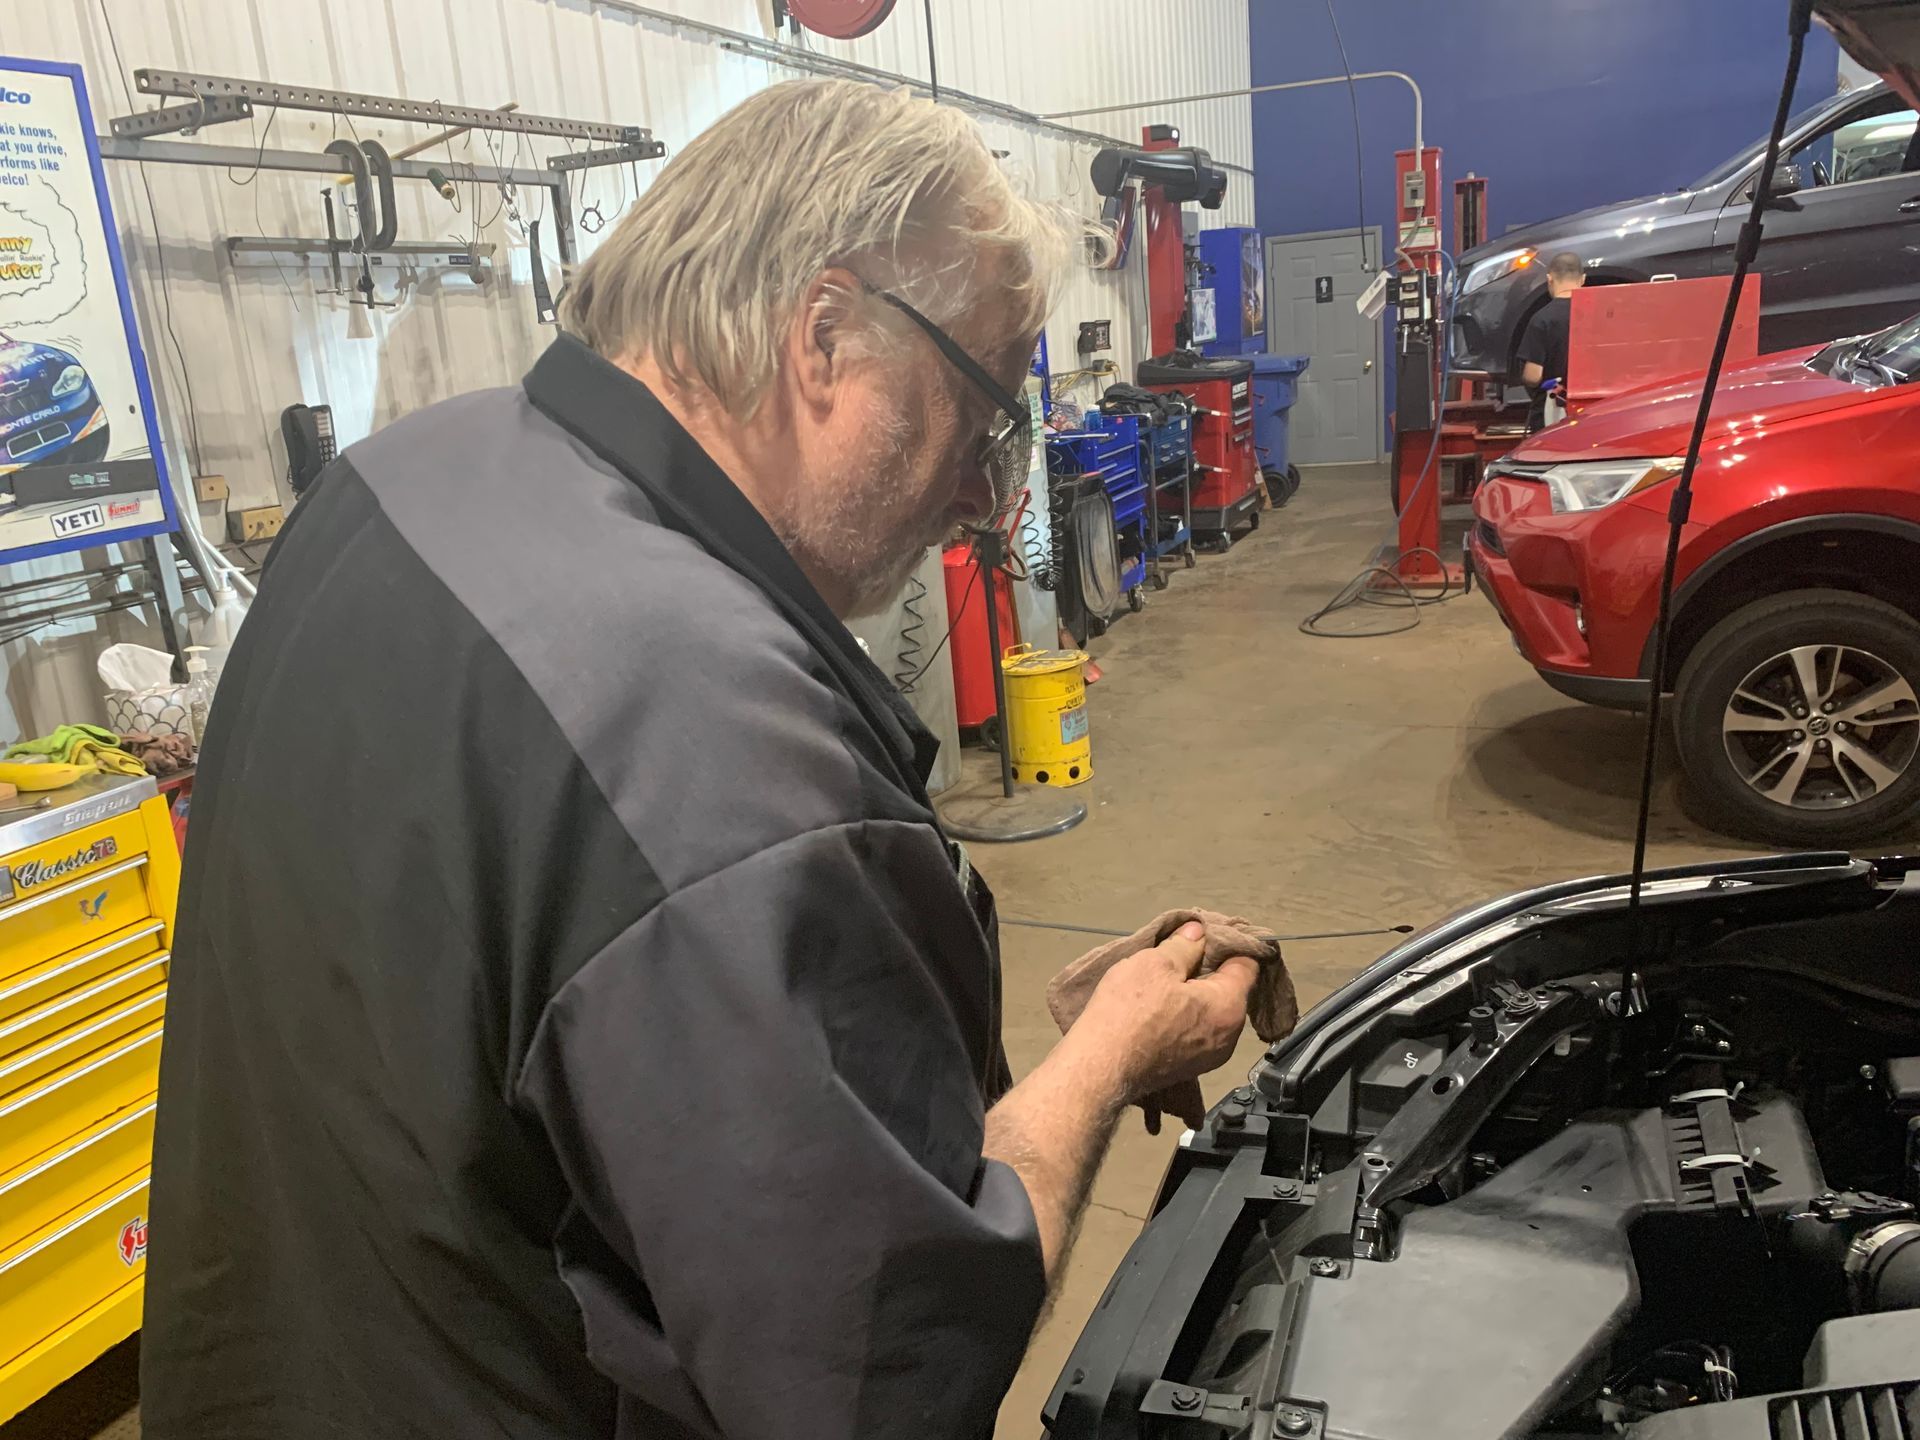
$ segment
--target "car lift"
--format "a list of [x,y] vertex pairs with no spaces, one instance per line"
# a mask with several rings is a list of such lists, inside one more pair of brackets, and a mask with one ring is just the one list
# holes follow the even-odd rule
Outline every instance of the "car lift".
[[[1485,376],[1451,374],[1446,363],[1443,318],[1451,308],[1441,302],[1451,285],[1442,268],[1440,226],[1431,201],[1439,191],[1441,150],[1429,146],[1418,156],[1410,149],[1396,152],[1398,250],[1403,268],[1393,275],[1390,297],[1397,310],[1394,347],[1396,364],[1391,471],[1393,504],[1398,517],[1397,552],[1386,567],[1403,582],[1457,586],[1464,583],[1463,565],[1441,556],[1442,503],[1468,501],[1484,467],[1510,450],[1525,436],[1524,418],[1485,393]],[[1468,249],[1486,237],[1486,179],[1470,175],[1454,186],[1454,232],[1458,249]],[[1362,296],[1362,304],[1378,297],[1378,291]]]

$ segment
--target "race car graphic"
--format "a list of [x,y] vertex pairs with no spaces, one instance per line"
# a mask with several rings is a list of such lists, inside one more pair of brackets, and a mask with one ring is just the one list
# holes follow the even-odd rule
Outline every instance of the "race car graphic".
[[27,466],[50,462],[87,462],[105,457],[109,443],[108,416],[87,372],[74,355],[52,346],[16,341],[0,333],[0,476]]

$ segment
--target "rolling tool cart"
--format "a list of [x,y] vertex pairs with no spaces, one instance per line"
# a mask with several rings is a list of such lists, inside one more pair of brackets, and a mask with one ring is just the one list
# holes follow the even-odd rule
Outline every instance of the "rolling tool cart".
[[1087,415],[1084,430],[1049,435],[1047,445],[1050,484],[1077,479],[1098,480],[1110,503],[1119,569],[1118,586],[1135,612],[1143,607],[1142,587],[1146,578],[1146,528],[1150,488],[1142,468],[1142,420],[1136,415]]
[[167,806],[151,778],[109,776],[79,781],[38,804],[0,813],[0,1419],[11,1417],[134,1332],[140,1325],[147,1244],[147,1198],[159,1056],[180,864]]
[[1150,582],[1155,590],[1164,590],[1169,582],[1162,561],[1178,554],[1188,569],[1196,564],[1192,507],[1193,463],[1190,414],[1169,415],[1163,422],[1146,425],[1142,444],[1143,470],[1149,480],[1146,557]]
[[1205,358],[1187,350],[1139,363],[1138,384],[1152,392],[1184,394],[1192,404],[1192,450],[1191,523],[1196,536],[1205,536],[1223,549],[1239,527],[1258,527],[1260,496],[1253,444],[1252,361],[1236,357]]

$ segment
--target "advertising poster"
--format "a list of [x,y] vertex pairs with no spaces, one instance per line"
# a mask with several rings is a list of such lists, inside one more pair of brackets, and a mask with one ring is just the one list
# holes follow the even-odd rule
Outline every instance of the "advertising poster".
[[1261,236],[1256,232],[1250,230],[1242,236],[1242,336],[1247,339],[1255,339],[1264,335],[1265,323],[1264,309],[1265,291],[1264,259]]
[[81,71],[75,66],[0,57],[0,564],[150,535],[176,527],[145,358],[140,346]]

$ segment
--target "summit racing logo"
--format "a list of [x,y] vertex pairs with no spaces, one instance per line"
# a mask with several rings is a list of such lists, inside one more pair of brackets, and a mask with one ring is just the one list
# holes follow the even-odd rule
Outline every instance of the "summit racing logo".
[[148,1220],[143,1216],[136,1216],[122,1227],[118,1239],[118,1253],[123,1264],[130,1267],[147,1255],[149,1236]]
[[12,90],[0,85],[0,103],[30,103],[32,97],[30,93]]
[[13,885],[20,890],[28,890],[64,878],[101,861],[115,856],[118,851],[117,841],[110,837],[102,837],[83,849],[64,857],[49,861],[31,860],[13,867],[11,877]]

